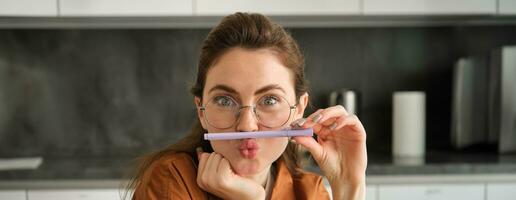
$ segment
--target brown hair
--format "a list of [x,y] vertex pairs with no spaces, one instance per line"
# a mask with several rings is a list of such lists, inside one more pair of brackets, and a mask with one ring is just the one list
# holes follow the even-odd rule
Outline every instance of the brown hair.
[[[198,65],[197,78],[191,90],[193,95],[202,99],[207,74],[211,66],[226,52],[232,48],[238,47],[251,50],[267,48],[275,51],[285,66],[290,69],[294,76],[294,82],[296,101],[299,102],[300,96],[308,91],[308,84],[304,77],[304,59],[297,44],[293,38],[280,26],[271,22],[268,18],[260,14],[243,13],[237,12],[237,13],[224,17],[220,23],[212,29],[204,41],[200,54],[200,59]],[[134,188],[139,180],[147,170],[152,163],[164,155],[176,152],[182,152],[190,154],[195,161],[196,159],[196,147],[202,147],[204,151],[209,152],[213,151],[209,142],[202,139],[203,135],[207,131],[202,128],[198,117],[189,134],[175,143],[162,150],[155,152],[143,157],[142,161],[135,175],[128,185],[128,188]],[[282,157],[290,171],[294,176],[298,176],[299,164],[297,157],[297,145],[289,143]]]

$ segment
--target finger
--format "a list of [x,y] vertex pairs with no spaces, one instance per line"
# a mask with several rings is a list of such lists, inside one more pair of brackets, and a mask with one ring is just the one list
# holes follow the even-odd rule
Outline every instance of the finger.
[[214,153],[212,154],[213,158],[208,166],[208,172],[209,172],[211,177],[213,177],[213,175],[217,175],[217,173],[220,161],[221,161],[222,157],[221,155],[217,153]]
[[323,136],[328,134],[335,130],[337,130],[347,126],[356,132],[365,132],[363,126],[356,115],[352,114],[351,115],[343,116],[336,118],[335,118],[334,122],[328,125],[329,126],[324,126],[322,130],[318,133],[318,135]]
[[363,125],[359,119],[356,115],[349,115],[342,120],[342,122],[340,122],[336,125],[335,129],[339,129],[345,126],[349,126],[352,130],[360,132],[365,132]]
[[[291,123],[291,129],[302,129],[313,128],[314,132],[316,132],[316,133],[321,129],[321,125],[320,124],[311,122],[312,123],[307,123],[308,121],[308,119],[306,118],[301,118]],[[308,125],[304,125],[306,122],[307,124]]]
[[298,144],[301,145],[307,149],[312,155],[316,161],[320,160],[322,158],[323,150],[322,146],[313,138],[311,137],[295,137],[291,138]]
[[203,172],[210,154],[206,153],[203,152],[201,147],[199,147],[196,149],[199,163],[198,166],[198,175]]
[[218,173],[225,177],[228,175],[230,175],[231,169],[231,168],[230,164],[228,160],[224,158],[222,158],[219,163],[218,170],[217,168],[217,173]]
[[319,123],[320,124],[326,127],[327,127],[335,123],[336,120],[340,117],[342,117],[340,116],[338,117],[334,117],[328,118],[324,120],[320,120]]
[[[339,105],[337,105],[325,109],[320,113],[321,117],[319,118],[318,123],[321,123],[331,118],[334,118],[348,115],[348,113],[343,106]],[[317,117],[316,115],[315,117]],[[327,125],[329,125],[328,123]]]
[[342,106],[338,105],[336,106],[330,107],[325,109],[319,110],[308,117],[311,120],[307,120],[307,122],[303,124],[302,128],[307,128],[313,126],[317,123],[327,126],[332,124],[335,120],[336,119],[331,119],[338,117],[348,115],[347,111]]
[[290,124],[290,127],[293,129],[301,129],[301,127],[305,122],[306,124],[307,119],[305,118],[300,118],[295,120]]
[[312,128],[314,133],[317,134],[322,130],[323,126],[323,125],[316,123],[309,123],[311,124],[303,125],[302,127],[298,127],[295,129],[303,129]]
[[321,113],[325,110],[323,109],[318,109],[317,111],[311,114],[306,118],[307,120],[305,124],[303,124],[303,125],[316,123],[319,119],[321,117],[320,114]]
[[205,188],[209,188],[210,187],[209,185],[211,176],[217,172],[215,171],[211,171],[212,165],[213,165],[213,161],[215,158],[216,153],[214,152],[207,155],[208,157],[205,164],[204,168],[201,174],[200,180],[202,184],[203,184]]
[[313,117],[322,112],[323,110],[324,109],[320,109],[310,115],[306,118],[302,118],[298,119],[291,123],[291,128],[296,129],[300,129],[313,128],[314,132],[318,132],[320,130],[321,126],[316,123],[313,122]]
[[231,166],[228,160],[223,157],[222,157],[218,165],[217,170],[217,174],[220,178],[221,177],[218,181],[218,184],[221,184],[223,188],[224,187],[229,186],[227,185],[231,183],[229,182],[228,181],[228,177],[233,174],[233,172],[231,168]]
[[[318,132],[318,135],[322,135],[321,139],[327,139],[326,136],[333,136],[329,133],[331,133],[335,130],[337,130],[341,129],[345,127],[349,128],[354,134],[354,136],[347,134],[345,138],[349,139],[353,138],[353,140],[364,140],[366,137],[365,130],[362,124],[356,115],[351,115],[349,116],[344,116],[337,119],[336,122],[328,127],[323,128],[319,134]],[[342,136],[342,135],[332,135],[334,136],[338,137]]]
[[202,179],[203,178],[205,169],[206,163],[209,158],[209,154],[207,153],[201,153],[199,159],[199,164],[197,176],[197,183],[200,187],[205,189],[205,187],[204,183]]
[[204,169],[206,165],[206,161],[208,160],[209,156],[209,154],[207,153],[202,152],[202,150],[200,147],[196,149],[199,163],[198,166],[198,173],[204,171]]

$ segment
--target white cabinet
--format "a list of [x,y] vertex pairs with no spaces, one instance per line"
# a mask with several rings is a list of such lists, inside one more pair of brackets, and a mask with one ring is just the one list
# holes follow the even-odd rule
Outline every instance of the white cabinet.
[[498,0],[498,10],[499,14],[503,14],[503,15],[507,14],[514,15],[516,14],[516,0]]
[[0,190],[0,200],[26,200],[26,191],[24,190]]
[[376,185],[367,185],[366,188],[366,200],[377,200],[377,190],[378,186]]
[[[377,190],[378,186],[377,185],[367,184],[366,187],[366,200],[377,200]],[[332,192],[331,187],[327,179],[325,177],[324,179],[324,183],[325,187],[328,192],[330,196],[331,199],[332,197]]]
[[53,17],[57,16],[57,0],[0,0],[0,16],[44,16]]
[[487,186],[487,200],[496,200],[515,199],[516,197],[516,183],[488,183]]
[[191,16],[193,13],[193,5],[192,0],[114,0],[59,0],[60,10],[60,16]]
[[455,199],[459,200],[463,199],[472,200],[484,200],[484,184],[414,184],[406,185],[379,185],[379,200],[415,200],[413,199],[422,200],[444,200]]
[[217,16],[231,14],[238,11],[245,12],[256,12],[268,15],[335,15],[356,14],[360,13],[360,0],[322,0],[324,1],[316,0],[262,0],[258,1],[254,0],[196,0],[195,15],[200,15],[204,16],[209,15],[213,15]]
[[[496,0],[363,0],[363,13],[366,15],[432,15],[446,14],[453,15],[486,14],[496,14]],[[510,1],[514,2],[514,0],[505,0]]]
[[121,194],[123,194],[121,190],[115,189],[82,189],[66,190],[62,189],[60,190],[28,190],[28,200],[110,200],[121,199]]

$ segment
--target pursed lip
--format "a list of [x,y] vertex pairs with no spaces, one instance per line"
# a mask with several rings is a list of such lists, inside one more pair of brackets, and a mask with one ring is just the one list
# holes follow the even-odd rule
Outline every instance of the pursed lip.
[[259,145],[256,140],[257,139],[242,139],[242,142],[240,143],[239,150],[252,150],[257,149],[255,150],[259,149]]
[[256,140],[257,139],[243,139],[239,147],[239,152],[242,157],[248,159],[252,159],[256,158],[259,149],[259,145]]

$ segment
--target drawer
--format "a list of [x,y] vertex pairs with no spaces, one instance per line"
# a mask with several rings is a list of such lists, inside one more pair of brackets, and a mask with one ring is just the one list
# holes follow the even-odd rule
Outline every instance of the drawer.
[[27,194],[29,200],[111,200],[120,199],[123,191],[116,189],[64,189],[62,190],[28,190],[28,196]]
[[451,199],[456,200],[484,200],[485,194],[485,188],[484,184],[405,184],[401,185],[379,185],[379,200],[449,200]]
[[516,183],[488,183],[487,186],[487,200],[499,200],[512,199],[516,199]]
[[0,190],[0,200],[26,200],[26,195],[27,195],[25,190]]
[[378,186],[376,185],[367,185],[366,188],[366,200],[377,200],[377,194]]

